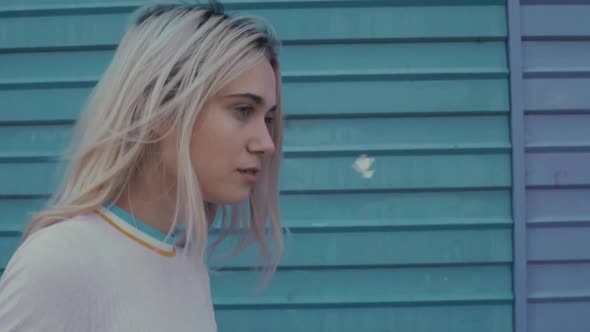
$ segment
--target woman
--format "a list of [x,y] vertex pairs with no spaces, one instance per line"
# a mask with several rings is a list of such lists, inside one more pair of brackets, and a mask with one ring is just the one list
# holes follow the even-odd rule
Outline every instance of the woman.
[[154,5],[140,9],[121,42],[107,71],[96,87],[77,126],[71,149],[71,158],[63,186],[56,192],[47,208],[36,214],[24,233],[23,242],[9,263],[0,283],[0,331],[215,331],[216,327],[210,295],[208,274],[204,260],[207,244],[207,233],[216,217],[221,217],[222,238],[231,231],[245,235],[239,249],[254,241],[260,246],[269,273],[274,272],[282,249],[281,228],[278,210],[278,175],[282,140],[280,71],[277,56],[278,42],[271,27],[256,18],[227,16],[217,3],[207,7],[192,5]]

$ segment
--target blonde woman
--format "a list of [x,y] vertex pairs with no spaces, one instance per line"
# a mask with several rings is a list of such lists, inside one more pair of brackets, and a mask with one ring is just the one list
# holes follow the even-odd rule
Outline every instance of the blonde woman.
[[278,178],[282,139],[280,71],[277,56],[278,42],[271,27],[257,18],[226,15],[217,3],[205,7],[196,5],[152,5],[139,10],[120,43],[110,66],[96,87],[78,124],[69,155],[69,165],[63,185],[54,195],[49,205],[35,216],[24,232],[23,241],[9,263],[0,283],[0,331],[217,331],[210,294],[208,270],[205,264],[208,232],[215,218],[219,216],[223,235],[233,232],[245,234],[239,248],[255,241],[261,249],[269,274],[274,273],[282,248],[281,230],[278,208]]

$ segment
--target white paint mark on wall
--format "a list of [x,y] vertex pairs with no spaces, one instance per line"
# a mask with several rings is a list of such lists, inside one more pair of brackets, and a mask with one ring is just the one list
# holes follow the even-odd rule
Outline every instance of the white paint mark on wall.
[[356,159],[352,166],[354,170],[361,174],[363,178],[370,179],[374,174],[374,170],[370,169],[375,161],[375,158],[369,157],[368,156],[363,154]]

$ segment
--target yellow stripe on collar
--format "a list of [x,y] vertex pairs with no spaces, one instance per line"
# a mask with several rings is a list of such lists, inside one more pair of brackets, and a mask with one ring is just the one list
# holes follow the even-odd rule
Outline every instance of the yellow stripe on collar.
[[103,219],[116,229],[130,238],[143,246],[164,256],[169,257],[173,257],[176,253],[176,249],[173,247],[171,251],[166,251],[156,247],[148,243],[134,235],[128,232],[122,228],[115,222],[99,210],[94,211]]

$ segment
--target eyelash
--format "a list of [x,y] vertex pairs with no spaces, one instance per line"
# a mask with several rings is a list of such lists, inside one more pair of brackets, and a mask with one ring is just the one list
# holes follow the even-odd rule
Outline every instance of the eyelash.
[[[254,110],[252,107],[248,106],[239,106],[235,108],[240,115],[244,118],[250,115]],[[265,117],[265,123],[268,125],[272,125],[274,121],[274,117]]]

